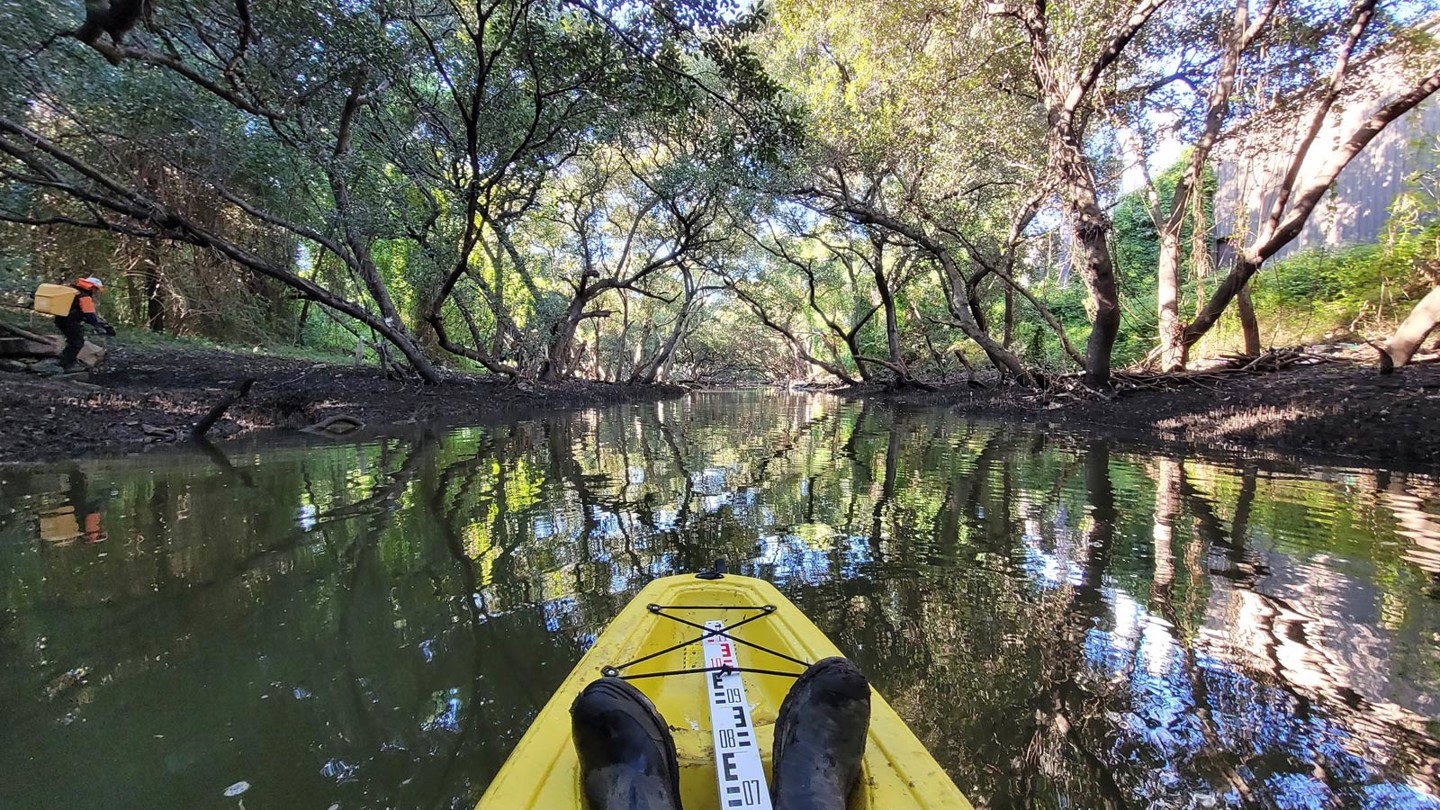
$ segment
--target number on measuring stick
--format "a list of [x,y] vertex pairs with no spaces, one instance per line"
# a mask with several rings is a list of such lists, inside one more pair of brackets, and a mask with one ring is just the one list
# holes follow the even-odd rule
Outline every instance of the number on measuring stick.
[[[709,700],[716,763],[717,779],[722,808],[726,810],[772,810],[759,752],[754,744],[753,725],[740,673],[733,671],[713,671],[705,683]],[[738,667],[735,648],[730,640],[718,635],[711,635],[704,638],[704,653],[707,667]],[[706,623],[707,630],[716,631],[723,629],[724,623],[712,621]]]

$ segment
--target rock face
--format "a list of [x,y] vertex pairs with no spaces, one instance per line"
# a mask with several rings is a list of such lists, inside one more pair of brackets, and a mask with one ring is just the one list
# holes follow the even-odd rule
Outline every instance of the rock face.
[[[41,358],[58,357],[64,346],[64,338],[58,335],[32,335],[29,337],[6,337],[0,340],[0,357],[11,361],[21,358]],[[93,369],[103,361],[106,354],[106,349],[87,341],[78,356],[79,362],[87,368]],[[8,363],[4,368],[9,369]]]

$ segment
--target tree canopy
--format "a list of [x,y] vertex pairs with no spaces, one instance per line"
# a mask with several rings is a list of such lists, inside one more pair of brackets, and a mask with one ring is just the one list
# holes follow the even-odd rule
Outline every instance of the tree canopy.
[[[568,0],[360,0],[333,5],[241,0],[103,0],[32,4],[0,3],[0,218],[9,286],[105,266],[125,279],[124,320],[150,329],[364,348],[395,373],[438,383],[450,368],[547,381],[578,377],[631,382],[808,379],[927,387],[960,374],[1032,384],[1056,372],[1083,372],[1086,384],[1107,385],[1112,366],[1149,360],[1175,369],[1234,301],[1251,324],[1248,284],[1265,261],[1294,239],[1340,171],[1386,127],[1440,88],[1440,56],[1431,46],[1423,4],[1230,2],[891,2],[673,0],[642,4]],[[1295,134],[1277,148],[1289,161],[1258,201],[1232,266],[1216,268],[1211,178],[1219,151],[1264,126]],[[1183,156],[1167,174],[1165,149]]]

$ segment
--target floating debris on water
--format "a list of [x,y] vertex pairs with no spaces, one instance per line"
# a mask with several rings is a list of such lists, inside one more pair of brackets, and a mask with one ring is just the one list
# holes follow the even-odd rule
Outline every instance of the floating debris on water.
[[89,668],[81,666],[71,669],[52,680],[45,688],[46,696],[52,700],[62,693],[84,682],[89,673]]

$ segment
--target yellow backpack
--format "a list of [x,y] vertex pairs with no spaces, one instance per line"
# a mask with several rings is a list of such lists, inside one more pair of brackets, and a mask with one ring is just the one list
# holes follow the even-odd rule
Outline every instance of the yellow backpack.
[[32,308],[37,313],[59,316],[64,316],[69,314],[78,291],[72,286],[41,283],[35,293]]

